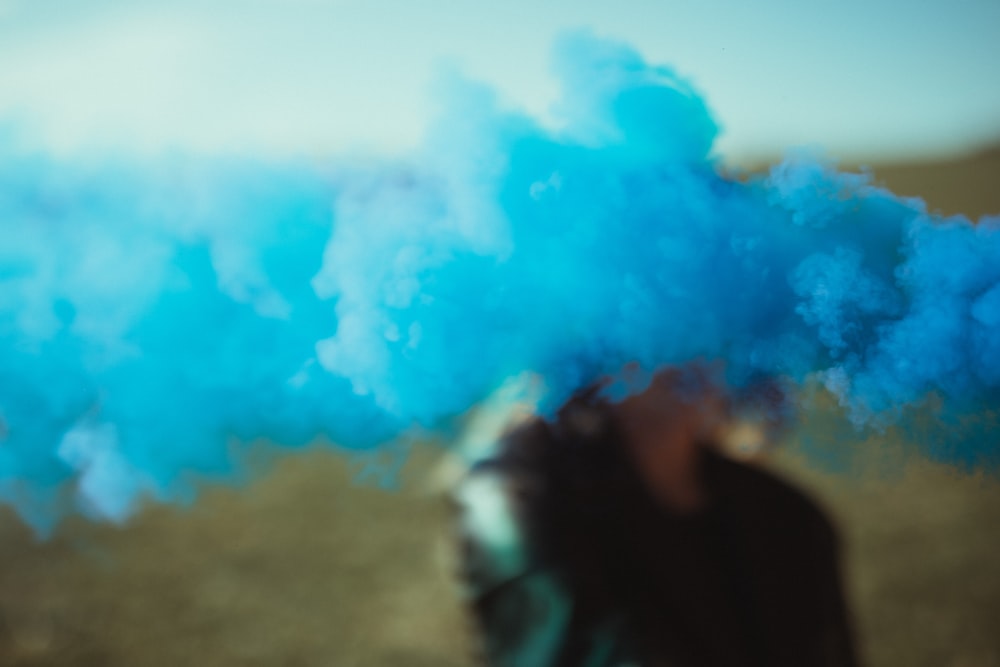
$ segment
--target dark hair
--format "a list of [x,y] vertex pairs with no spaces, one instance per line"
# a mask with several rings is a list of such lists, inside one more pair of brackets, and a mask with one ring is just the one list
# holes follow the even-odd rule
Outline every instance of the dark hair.
[[557,665],[578,665],[596,628],[627,612],[639,582],[629,554],[622,550],[624,523],[636,517],[636,507],[652,505],[624,448],[614,405],[601,395],[602,385],[597,383],[577,393],[550,419],[534,418],[521,425],[505,437],[500,459],[509,469],[510,491],[534,561],[555,575],[573,602],[572,615]]

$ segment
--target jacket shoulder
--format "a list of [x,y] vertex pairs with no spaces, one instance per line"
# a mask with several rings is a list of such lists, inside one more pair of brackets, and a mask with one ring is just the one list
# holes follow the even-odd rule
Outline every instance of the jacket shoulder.
[[760,529],[792,535],[811,536],[826,547],[835,548],[838,541],[835,528],[828,514],[814,498],[794,484],[761,465],[736,461],[716,454],[712,463],[714,483],[719,495],[748,521]]

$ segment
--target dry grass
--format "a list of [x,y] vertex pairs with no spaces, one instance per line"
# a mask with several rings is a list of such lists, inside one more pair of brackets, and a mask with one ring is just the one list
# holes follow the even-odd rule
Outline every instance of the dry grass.
[[24,666],[56,665],[105,666],[313,665],[445,667],[469,664],[466,622],[444,556],[445,503],[442,498],[417,491],[415,479],[421,477],[431,450],[416,453],[400,490],[392,492],[352,483],[352,467],[348,458],[320,448],[280,461],[268,475],[244,489],[213,488],[191,508],[150,507],[124,529],[75,521],[63,527],[53,540],[40,543],[8,513],[0,523],[0,611],[3,619],[0,664]]
[[962,214],[976,218],[982,215],[1000,215],[1000,146],[996,146],[963,158],[958,158],[945,162],[932,162],[876,165],[874,171],[877,182],[902,196],[914,196],[924,198],[933,212],[945,215]]

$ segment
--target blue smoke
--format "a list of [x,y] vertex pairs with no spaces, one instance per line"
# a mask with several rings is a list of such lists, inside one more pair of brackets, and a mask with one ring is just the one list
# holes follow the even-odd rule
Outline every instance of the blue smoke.
[[[351,447],[374,447],[413,427],[440,429],[514,375],[530,370],[543,377],[550,406],[584,383],[634,360],[648,368],[698,359],[721,360],[734,386],[762,376],[825,384],[860,427],[905,423],[916,407],[932,402],[944,424],[995,412],[1000,392],[1000,219],[936,218],[918,200],[904,199],[815,159],[794,158],[747,182],[727,177],[712,150],[718,127],[692,85],[668,68],[648,65],[630,48],[577,33],[560,41],[556,68],[565,86],[555,128],[502,108],[487,87],[456,81],[442,94],[444,110],[417,154],[389,163],[274,164],[203,159],[89,163],[53,160],[0,139],[0,497],[43,532],[70,509],[120,522],[147,496],[165,501],[191,499],[193,475],[226,477],[238,444],[261,437],[292,447],[322,434]],[[965,439],[926,445],[933,456],[955,462],[993,466],[1000,456],[994,418]]]

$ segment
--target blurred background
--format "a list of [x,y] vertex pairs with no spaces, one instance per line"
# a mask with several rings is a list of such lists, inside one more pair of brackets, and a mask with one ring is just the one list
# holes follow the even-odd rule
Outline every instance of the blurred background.
[[895,161],[960,155],[1000,140],[1000,90],[995,77],[1000,55],[1000,5],[993,0],[808,0],[705,0],[697,3],[672,0],[509,0],[501,2],[374,0],[47,0],[0,0],[0,117],[19,124],[25,139],[61,152],[119,149],[130,153],[184,151],[320,156],[349,149],[393,151],[415,145],[435,108],[434,83],[449,67],[494,86],[508,103],[545,119],[558,91],[548,63],[554,35],[581,27],[630,43],[653,62],[667,64],[689,78],[706,97],[724,131],[717,149],[729,160],[769,161],[791,147],[817,146],[839,161]]
[[[194,153],[316,158],[354,152],[391,154],[415,146],[434,111],[434,83],[441,70],[456,69],[495,85],[508,104],[546,118],[557,91],[547,69],[549,45],[559,30],[583,26],[632,43],[651,60],[673,64],[705,94],[724,131],[717,150],[726,164],[759,169],[800,145],[820,150],[847,168],[871,167],[875,180],[899,194],[925,198],[931,210],[973,217],[1000,213],[1000,3],[990,0],[787,2],[511,1],[500,3],[287,0],[151,1],[0,0],[0,137],[61,155]],[[455,581],[445,494],[431,482],[445,454],[438,442],[415,447],[395,491],[383,490],[363,474],[371,462],[319,446],[280,460],[265,443],[246,452],[248,480],[242,487],[209,487],[191,507],[149,506],[123,528],[71,520],[41,542],[9,511],[0,507],[0,665],[233,665],[456,666],[473,664],[473,641]],[[914,458],[893,434],[845,443],[831,408],[810,413],[767,463],[812,491],[838,520],[845,542],[845,564],[864,656],[875,667],[1000,667],[1000,485],[996,477]],[[818,464],[823,447],[842,449],[836,470]]]

